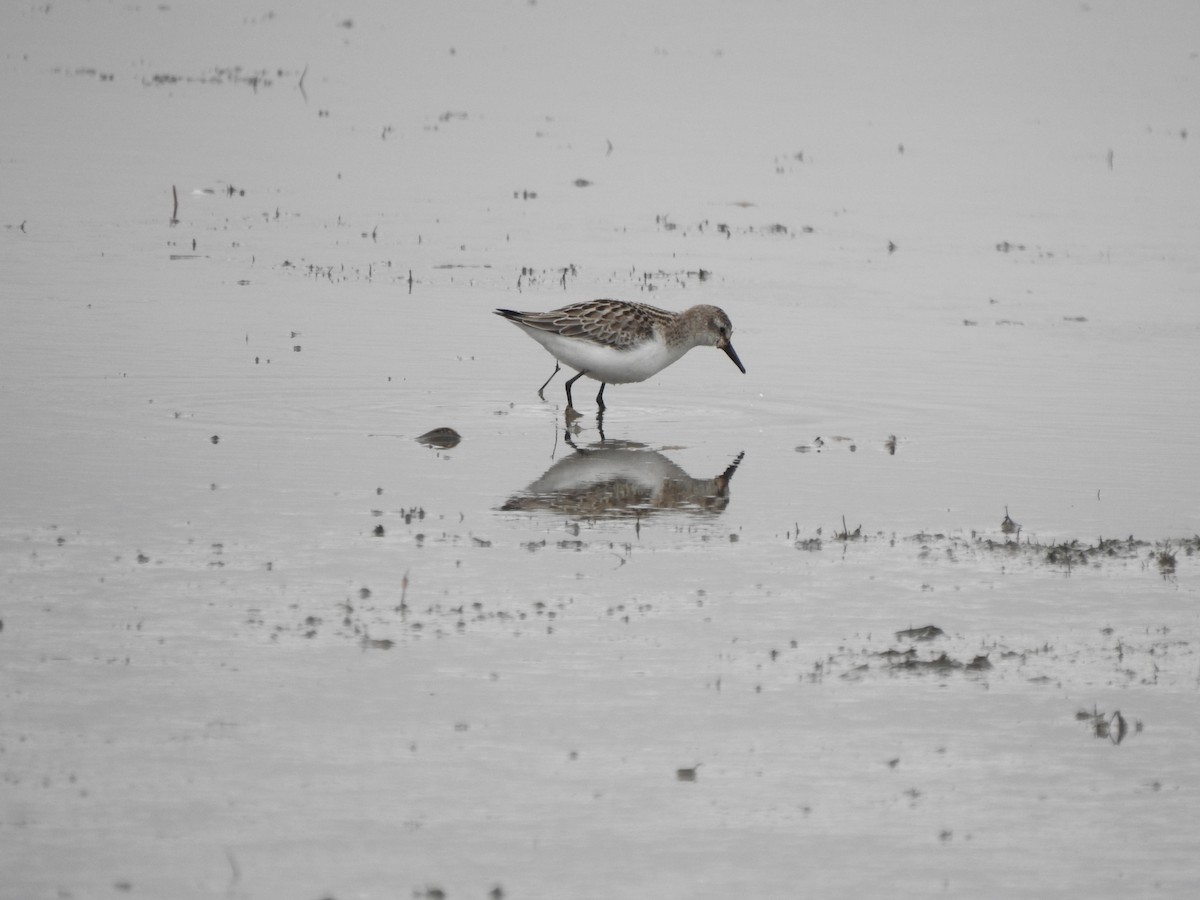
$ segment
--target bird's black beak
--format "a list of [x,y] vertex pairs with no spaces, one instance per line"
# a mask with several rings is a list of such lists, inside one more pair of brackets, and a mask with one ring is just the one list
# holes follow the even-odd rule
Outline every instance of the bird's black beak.
[[744,375],[747,371],[739,358],[731,343],[727,341],[720,349],[724,351]]

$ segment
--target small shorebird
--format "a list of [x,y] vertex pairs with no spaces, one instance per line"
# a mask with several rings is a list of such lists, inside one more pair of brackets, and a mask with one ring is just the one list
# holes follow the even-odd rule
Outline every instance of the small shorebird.
[[644,304],[607,299],[600,299],[570,305],[547,312],[522,312],[506,309],[494,311],[518,326],[549,351],[558,361],[579,372],[566,383],[567,409],[574,411],[570,387],[584,375],[602,383],[596,399],[600,410],[604,409],[603,393],[606,384],[641,382],[670,365],[695,346],[713,346],[724,351],[742,372],[746,371],[731,343],[732,325],[724,311],[712,305],[697,305],[676,314]]

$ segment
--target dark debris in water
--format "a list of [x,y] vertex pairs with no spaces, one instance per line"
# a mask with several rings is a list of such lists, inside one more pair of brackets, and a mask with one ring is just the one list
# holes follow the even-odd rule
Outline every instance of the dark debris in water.
[[1086,544],[1076,540],[1054,544],[1041,548],[1044,553],[1044,560],[1047,564],[1064,567],[1068,572],[1074,567],[1100,564],[1103,560],[1144,558],[1145,567],[1155,566],[1164,579],[1171,579],[1175,574],[1178,560],[1177,553],[1181,551],[1188,556],[1194,555],[1200,548],[1200,536],[1179,540],[1167,541],[1152,545],[1148,542],[1135,539],[1131,536],[1124,539],[1100,539],[1094,544]]
[[[834,529],[832,536],[834,541],[874,543],[886,542],[893,546],[899,543],[921,544],[919,558],[932,560],[940,558],[953,562],[963,558],[976,558],[985,554],[1007,559],[1062,568],[1067,575],[1077,568],[1096,568],[1111,562],[1135,562],[1148,571],[1156,571],[1168,580],[1175,576],[1181,555],[1189,558],[1200,552],[1200,535],[1153,543],[1130,536],[1123,538],[1097,538],[1093,543],[1077,539],[1047,543],[1019,534],[1020,526],[1006,515],[1004,521],[1012,524],[1013,533],[1004,535],[1004,522],[1001,526],[1002,537],[973,531],[966,535],[920,532],[903,537],[882,532],[869,532],[859,525],[851,531],[843,518],[840,530]],[[796,548],[813,551],[821,549],[820,541],[824,528],[815,529],[815,537],[801,538],[797,524],[794,540]]]
[[[990,670],[992,666],[987,653],[975,655],[968,661],[953,658],[946,650],[923,658],[915,647],[911,646],[901,651],[893,648],[872,654],[885,662],[889,669],[911,672],[943,674],[957,671],[982,672]],[[896,631],[894,635],[897,641],[919,643],[930,642],[946,636],[946,632],[935,624]],[[864,664],[852,670],[853,676],[860,676],[870,669]]]
[[183,83],[190,84],[221,85],[230,84],[249,87],[256,91],[260,88],[272,87],[276,80],[287,78],[300,78],[300,73],[280,69],[248,71],[239,66],[217,67],[199,74],[187,75],[172,73],[158,73],[141,79],[145,86],[169,86]]
[[[1076,675],[1084,658],[1101,669],[1109,684],[1136,684],[1147,686],[1177,682],[1175,676],[1165,676],[1168,660],[1182,661],[1196,653],[1191,641],[1170,637],[1170,628],[1147,629],[1144,634],[1122,636],[1110,627],[1100,628],[1101,642],[1085,646],[1060,647],[1048,641],[1031,645],[1016,645],[991,638],[969,639],[963,635],[952,635],[933,625],[893,632],[896,643],[881,649],[872,649],[871,634],[856,636],[865,643],[857,647],[845,644],[799,673],[801,682],[819,683],[832,676],[848,682],[880,677],[927,676],[946,678],[959,674],[976,679],[980,684],[1015,679],[1033,685],[1056,685],[1071,673]],[[772,664],[785,665],[794,658],[773,648],[768,655]],[[1107,728],[1122,727],[1119,720],[1107,715]]]
[[454,429],[450,427],[438,427],[427,432],[416,438],[416,441],[426,446],[442,449],[450,449],[457,446],[461,441],[461,435]]
[[[414,640],[446,639],[470,633],[555,634],[578,608],[569,594],[502,590],[485,596],[467,595],[451,599],[443,585],[434,588],[411,581],[408,571],[395,583],[376,588],[356,587],[350,595],[342,591],[274,618],[254,608],[245,623],[273,640],[350,641],[365,649],[385,649]],[[915,556],[930,566],[995,557],[1002,571],[1013,565],[1062,567],[1064,576],[1083,566],[1093,570],[1110,565],[1140,568],[1146,575],[1170,578],[1200,550],[1200,536],[1153,544],[1133,537],[1043,544],[1034,540],[973,533],[960,535],[921,532],[904,537],[848,527],[844,519],[833,532],[803,537],[787,528],[786,537],[820,564],[823,556],[843,562],[854,547]],[[950,677],[956,673],[988,679],[1018,678],[1031,684],[1055,684],[1077,657],[1047,642],[1016,645],[985,636],[970,641],[933,623],[911,624],[886,634],[891,646],[867,643],[855,649],[844,647],[798,672],[801,680],[817,682],[829,677],[928,675]],[[369,509],[372,520],[360,533],[364,540],[413,554],[450,552],[463,555],[453,560],[456,568],[464,565],[468,554],[501,552],[589,554],[619,569],[639,552],[634,542],[614,540],[611,523],[595,517],[557,518],[543,536],[506,538],[477,533],[461,513],[438,513],[413,505]],[[1103,664],[1111,667],[1112,683],[1159,684],[1160,663],[1171,654],[1191,653],[1188,642],[1155,635],[1148,641],[1104,627],[1102,644],[1088,649]],[[651,603],[612,603],[603,613],[607,619],[627,625],[657,612]],[[793,659],[786,650],[771,649],[770,664],[782,667]],[[721,539],[721,533],[700,533],[701,544]],[[138,550],[135,561],[147,566],[154,558]],[[219,558],[208,565],[224,566]]]
[[698,775],[697,771],[701,764],[697,764],[691,767],[676,769],[676,780],[683,782],[696,782]]
[[932,625],[928,625],[916,628],[911,628],[901,631],[896,632],[895,636],[897,640],[930,641],[945,635],[945,632],[939,627]]
[[[859,448],[859,442],[852,437],[844,435],[833,435],[826,437],[818,435],[808,443],[795,446],[795,452],[805,454],[814,453],[819,454],[823,452],[837,448],[843,448],[851,453],[856,453]],[[889,455],[895,455],[899,440],[895,434],[889,434],[886,439],[876,445],[873,440],[863,445],[869,448],[880,447]]]
[[1177,559],[1175,553],[1171,551],[1169,543],[1163,549],[1158,551],[1156,555],[1155,560],[1164,578],[1175,574]]
[[1120,745],[1130,733],[1141,733],[1143,729],[1143,723],[1139,720],[1134,720],[1132,725],[1118,709],[1110,714],[1094,708],[1090,711],[1081,708],[1075,715],[1076,721],[1086,722],[1094,737],[1098,739],[1106,739],[1115,745]]
[[677,232],[684,236],[691,234],[714,234],[729,239],[735,236],[794,238],[799,235],[814,233],[814,228],[808,225],[798,226],[791,226],[778,222],[771,222],[756,224],[734,224],[727,222],[705,219],[690,225],[681,225],[668,215],[660,214],[655,217],[655,223],[660,231]]
[[919,659],[913,651],[902,655],[900,660],[891,662],[892,668],[918,672],[947,673],[956,671],[981,672],[990,670],[992,666],[986,654],[974,656],[968,663],[952,658],[946,653],[942,653],[931,659]]
[[[293,637],[316,642],[324,640],[353,641],[363,650],[389,650],[406,641],[436,640],[483,630],[494,632],[497,628],[516,636],[535,633],[554,634],[559,618],[573,607],[574,597],[561,597],[551,600],[527,598],[446,602],[439,591],[436,598],[430,599],[423,585],[412,581],[407,571],[396,586],[378,590],[363,586],[354,592],[325,602],[320,610],[287,622],[271,625],[261,609],[252,609],[245,622],[251,628],[267,630],[273,643]],[[644,603],[632,605],[619,604],[606,610],[606,617],[629,624],[632,618],[651,614],[654,605]]]

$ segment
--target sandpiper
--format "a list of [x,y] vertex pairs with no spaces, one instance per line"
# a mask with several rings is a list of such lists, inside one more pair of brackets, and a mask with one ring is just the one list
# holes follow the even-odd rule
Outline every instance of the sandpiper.
[[573,411],[571,386],[584,375],[602,383],[596,399],[600,410],[604,409],[603,393],[606,384],[641,382],[670,365],[695,346],[714,346],[724,351],[742,373],[746,371],[731,343],[732,325],[724,311],[712,305],[698,305],[677,313],[638,303],[607,299],[599,299],[570,305],[547,312],[525,312],[497,308],[495,312],[517,325],[545,348],[559,361],[578,372],[566,382],[567,408]]

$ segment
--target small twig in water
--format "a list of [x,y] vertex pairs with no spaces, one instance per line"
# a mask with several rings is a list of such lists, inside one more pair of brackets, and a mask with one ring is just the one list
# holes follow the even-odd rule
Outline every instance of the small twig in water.
[[1005,507],[1005,515],[1001,525],[1001,530],[1005,535],[1016,533],[1018,542],[1021,528],[1020,524],[1012,520],[1009,514],[1007,505]]
[[854,533],[850,533],[844,515],[842,516],[843,528],[843,532],[839,533],[835,531],[833,539],[845,542],[862,537],[861,524],[857,526]]

